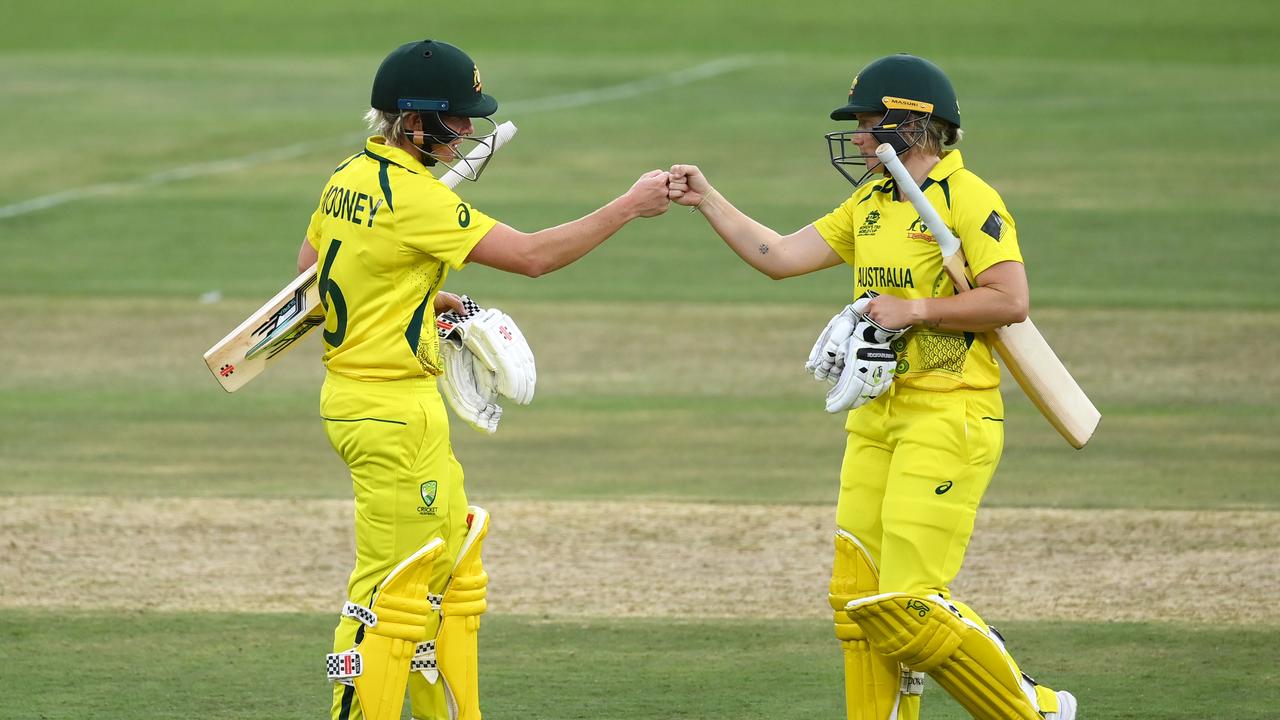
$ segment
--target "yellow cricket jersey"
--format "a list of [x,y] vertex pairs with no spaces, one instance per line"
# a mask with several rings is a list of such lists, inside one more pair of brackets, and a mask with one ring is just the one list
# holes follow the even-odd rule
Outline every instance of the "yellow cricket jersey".
[[[943,268],[940,250],[911,203],[900,199],[891,177],[858,187],[848,201],[812,224],[840,257],[854,269],[854,298],[869,290],[910,299],[953,295],[954,286]],[[1013,220],[997,192],[964,166],[959,150],[946,151],[922,185],[923,193],[961,242],[971,278],[1003,261],[1022,261]],[[960,387],[990,388],[999,386],[1000,374],[984,334],[944,332],[921,328],[909,332],[897,347],[899,358],[897,382],[904,386],[943,391]]]
[[441,374],[441,362],[433,308],[434,299],[451,269],[461,269],[473,247],[498,222],[469,206],[406,151],[386,145],[382,137],[370,137],[364,151],[344,160],[327,182],[307,230],[307,237],[318,253],[319,287],[326,314],[323,360],[329,371],[360,380],[385,381]]

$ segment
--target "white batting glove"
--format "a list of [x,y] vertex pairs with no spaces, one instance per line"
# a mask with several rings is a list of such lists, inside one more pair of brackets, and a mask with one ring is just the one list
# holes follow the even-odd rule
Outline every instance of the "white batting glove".
[[523,405],[529,404],[533,398],[536,386],[536,365],[533,353],[522,333],[510,316],[495,308],[488,308],[469,320],[463,333],[463,345],[472,351],[485,367],[496,374],[498,393]]
[[499,394],[523,405],[531,403],[536,387],[536,364],[533,353],[520,329],[509,315],[495,308],[482,309],[467,296],[463,294],[462,299],[465,309],[463,314],[451,312],[442,313],[437,319],[437,331],[442,341],[452,337],[478,358],[484,367],[496,377],[495,386]]
[[893,382],[897,365],[897,356],[892,344],[910,329],[889,330],[863,316],[854,329],[843,350],[844,366],[837,382],[827,395],[826,410],[832,414],[860,407],[887,392]]
[[496,374],[484,366],[474,354],[463,346],[463,336],[470,321],[482,312],[481,308],[465,294],[461,298],[464,308],[461,312],[449,311],[439,314],[436,320],[444,372],[438,379],[441,393],[457,417],[481,432],[494,434],[502,414],[502,409],[498,402]]
[[816,380],[824,380],[833,384],[837,381],[843,368],[845,347],[860,317],[852,305],[848,305],[831,319],[818,337],[809,355],[805,368],[811,372]]
[[484,367],[477,357],[463,346],[458,338],[441,339],[441,354],[445,371],[438,379],[441,392],[458,418],[480,431],[491,435],[495,432],[503,411],[497,401],[496,378],[493,372]]
[[866,308],[879,293],[867,291],[835,316],[820,335],[811,352],[806,368],[812,371],[816,379],[825,380],[833,385],[826,398],[826,410],[835,413],[857,408],[885,393],[892,384],[897,364],[896,354],[892,346],[893,342],[907,332],[910,328],[891,329],[881,326],[866,315]]

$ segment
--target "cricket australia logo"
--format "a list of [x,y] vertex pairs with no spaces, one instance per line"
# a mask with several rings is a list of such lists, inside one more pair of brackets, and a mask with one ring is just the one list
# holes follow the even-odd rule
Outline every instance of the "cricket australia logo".
[[937,242],[929,231],[927,225],[923,222],[921,218],[917,217],[915,221],[908,227],[908,238],[916,240],[921,240],[929,242]]
[[437,510],[434,506],[434,502],[437,497],[438,483],[434,480],[430,480],[420,484],[420,494],[424,505],[417,508],[420,515],[436,515]]
[[878,210],[872,210],[866,216],[862,224],[857,231],[857,236],[862,237],[874,235],[878,233],[880,229],[879,221],[881,214]]

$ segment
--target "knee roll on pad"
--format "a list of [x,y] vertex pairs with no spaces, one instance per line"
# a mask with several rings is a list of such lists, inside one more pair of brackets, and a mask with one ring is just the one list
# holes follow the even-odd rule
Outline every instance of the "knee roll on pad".
[[832,576],[829,591],[829,603],[833,611],[836,638],[841,641],[844,666],[847,720],[916,720],[919,716],[919,696],[923,689],[923,675],[903,668],[897,660],[875,650],[869,643],[865,632],[845,611],[845,607],[854,600],[873,595],[878,591],[878,570],[866,550],[852,534],[837,529]]
[[1033,686],[1024,683],[1021,675],[1012,664],[997,636],[984,628],[964,619],[940,596],[917,596],[900,593],[889,593],[855,600],[848,605],[847,612],[866,634],[871,646],[914,670],[925,672],[952,695],[972,716],[981,720],[1042,720]]
[[478,633],[481,615],[487,608],[487,574],[483,569],[481,555],[483,541],[489,529],[489,514],[481,508],[472,505],[469,509],[469,532],[457,557],[452,576],[444,593],[441,605],[441,622],[436,641],[436,649],[439,672],[444,676],[447,692],[457,713],[454,717],[458,720],[481,720],[478,696]]
[[363,624],[356,646],[349,651],[327,655],[329,679],[354,686],[363,716],[369,720],[398,720],[402,710],[411,661],[418,645],[427,640],[427,627],[433,620],[434,606],[428,598],[428,586],[435,563],[445,550],[444,540],[434,539],[391,570],[381,584],[370,609],[348,601],[341,613]]

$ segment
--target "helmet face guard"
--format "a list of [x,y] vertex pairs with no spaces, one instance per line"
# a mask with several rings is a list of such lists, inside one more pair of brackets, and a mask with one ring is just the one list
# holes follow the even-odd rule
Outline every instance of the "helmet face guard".
[[[489,158],[494,151],[497,128],[495,121],[486,116],[470,118],[475,126],[479,126],[471,135],[460,135],[445,123],[443,117],[448,114],[433,110],[405,108],[417,113],[423,130],[419,132],[406,132],[406,136],[424,157],[424,165],[431,166],[442,163],[453,170],[464,179],[472,181],[478,180]],[[448,155],[438,151],[439,146],[449,147]],[[482,152],[475,151],[482,147]]]
[[[928,111],[920,112],[902,107],[893,107],[890,103],[897,99],[885,97],[885,102],[889,108],[877,123],[871,128],[825,133],[831,163],[836,170],[856,187],[873,174],[882,170],[874,153],[864,154],[855,143],[857,136],[870,134],[875,140],[877,145],[887,143],[893,147],[896,155],[901,156],[913,147],[918,146],[926,134],[933,115]],[[866,167],[856,179],[846,167]]]

